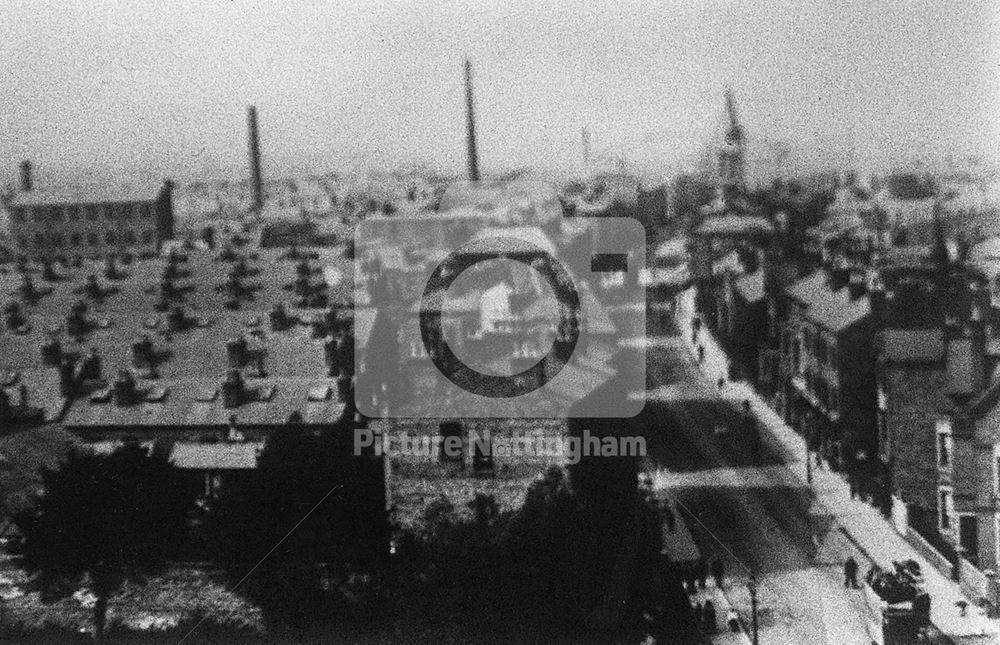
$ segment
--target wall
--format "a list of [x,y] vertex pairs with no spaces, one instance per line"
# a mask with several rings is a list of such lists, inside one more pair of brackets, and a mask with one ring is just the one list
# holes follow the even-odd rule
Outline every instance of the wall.
[[927,509],[937,509],[937,480],[938,476],[935,428],[935,419],[948,409],[949,401],[943,393],[945,387],[943,370],[932,366],[890,366],[885,367],[884,374],[887,400],[886,421],[893,460],[893,479],[896,492],[905,503],[917,505]]

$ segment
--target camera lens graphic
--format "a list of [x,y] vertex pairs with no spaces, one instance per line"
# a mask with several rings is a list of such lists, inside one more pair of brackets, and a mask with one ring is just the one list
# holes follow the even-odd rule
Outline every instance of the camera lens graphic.
[[[420,329],[423,344],[433,363],[443,375],[460,388],[474,394],[491,398],[512,398],[525,395],[542,387],[558,375],[573,352],[579,339],[580,298],[570,273],[551,253],[528,241],[519,238],[500,236],[491,239],[491,243],[501,247],[518,249],[517,253],[476,249],[476,253],[469,253],[471,244],[452,251],[435,269],[427,281],[420,303]],[[557,338],[546,355],[530,367],[516,374],[502,376],[480,372],[458,358],[445,338],[442,327],[442,307],[437,309],[428,308],[427,303],[432,294],[443,294],[464,271],[476,265],[491,260],[511,260],[521,263],[538,272],[550,286],[562,312]]]

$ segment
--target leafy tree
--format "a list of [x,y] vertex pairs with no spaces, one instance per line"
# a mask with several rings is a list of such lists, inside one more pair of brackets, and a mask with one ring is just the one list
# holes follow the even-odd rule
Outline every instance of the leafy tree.
[[72,452],[57,469],[42,468],[44,492],[32,505],[14,517],[22,537],[16,549],[22,556],[22,565],[40,588],[43,600],[56,600],[72,593],[84,583],[94,595],[94,636],[99,640],[103,636],[109,599],[127,581],[141,583],[162,570],[184,544],[187,530],[186,515],[193,502],[183,475],[161,455],[150,455],[138,445],[128,445],[107,456]]
[[261,608],[270,628],[281,629],[315,621],[315,616],[334,612],[340,599],[331,587],[346,584],[355,573],[378,573],[388,552],[388,527],[385,509],[384,473],[381,458],[353,454],[354,417],[346,415],[327,432],[311,433],[293,422],[269,438],[253,472],[247,478],[226,483],[209,511],[208,534],[213,556],[223,567],[236,591]]

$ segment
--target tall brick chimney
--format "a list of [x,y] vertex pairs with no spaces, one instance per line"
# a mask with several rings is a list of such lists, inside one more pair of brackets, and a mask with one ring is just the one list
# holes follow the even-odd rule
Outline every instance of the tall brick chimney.
[[262,208],[263,204],[263,194],[259,139],[256,106],[249,106],[248,111],[248,130],[252,199],[253,207],[258,210]]
[[465,91],[466,103],[467,125],[467,145],[468,167],[469,178],[472,182],[480,180],[475,127],[474,104],[472,81],[472,74],[471,61],[465,58],[464,67]]
[[33,189],[32,166],[30,160],[25,160],[20,163],[20,187],[22,192],[29,192]]

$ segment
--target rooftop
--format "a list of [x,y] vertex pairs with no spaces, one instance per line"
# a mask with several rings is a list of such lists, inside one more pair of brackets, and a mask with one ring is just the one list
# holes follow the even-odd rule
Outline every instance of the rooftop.
[[151,183],[140,185],[116,186],[90,186],[75,188],[63,188],[51,190],[41,189],[16,193],[11,202],[13,206],[42,206],[49,205],[53,206],[83,204],[93,204],[155,201],[163,187],[163,183]]
[[824,271],[818,270],[792,285],[788,290],[788,294],[805,307],[805,318],[832,332],[838,332],[862,321],[872,313],[869,298],[865,295],[855,298],[851,297],[850,291],[846,286],[837,290],[832,290]]
[[764,236],[772,234],[774,230],[772,224],[764,217],[729,214],[723,214],[707,217],[696,230],[696,235],[733,236]]
[[[258,287],[238,311],[224,308],[225,297],[216,290],[225,282],[233,263],[217,260],[218,253],[189,251],[180,271],[190,273],[175,282],[193,288],[184,295],[183,308],[192,325],[184,331],[169,331],[166,313],[155,311],[165,258],[142,260],[121,267],[127,276],[121,280],[105,280],[101,263],[86,262],[76,269],[57,265],[58,281],[46,283],[37,272],[32,274],[35,286],[53,290],[24,308],[28,324],[23,333],[0,332],[3,380],[13,402],[18,402],[20,383],[27,385],[30,404],[51,406],[49,419],[60,411],[58,368],[43,365],[40,347],[57,337],[64,351],[85,356],[93,347],[101,357],[103,378],[109,382],[120,370],[133,368],[132,344],[147,335],[160,359],[157,366],[160,378],[148,384],[170,390],[162,403],[145,403],[127,408],[78,400],[68,414],[69,422],[90,426],[127,418],[140,425],[164,423],[170,417],[225,423],[221,403],[207,405],[193,401],[193,393],[206,387],[218,387],[229,367],[226,342],[243,337],[250,346],[265,350],[265,379],[248,379],[249,384],[274,383],[277,393],[269,403],[252,403],[235,410],[242,421],[267,423],[284,418],[295,409],[307,410],[305,394],[311,387],[329,382],[323,338],[314,338],[310,322],[326,310],[285,307],[295,324],[285,331],[272,331],[268,318],[274,304],[294,302],[295,296],[287,287],[296,278],[296,262],[280,258],[280,250],[260,249],[258,258],[247,262],[251,272],[243,281]],[[336,249],[318,249],[313,280],[325,275],[331,304],[349,306],[353,298],[352,264]],[[101,304],[89,299],[86,317],[93,325],[80,344],[68,336],[66,327],[70,304],[85,298],[83,287],[90,274],[97,275],[101,287],[113,289]],[[20,276],[9,264],[0,268],[0,303],[19,299]],[[319,414],[335,414],[329,406]]]

